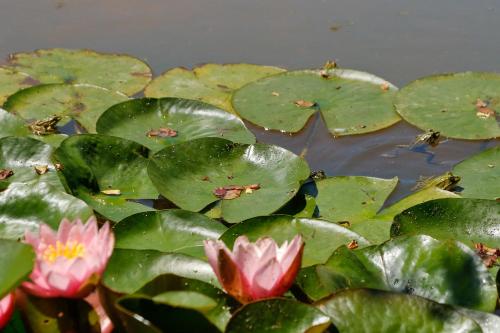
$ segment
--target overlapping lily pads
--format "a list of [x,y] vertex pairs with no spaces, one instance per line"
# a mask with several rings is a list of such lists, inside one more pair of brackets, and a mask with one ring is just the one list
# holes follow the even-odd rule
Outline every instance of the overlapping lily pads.
[[222,199],[221,207],[222,217],[227,221],[233,223],[257,216],[270,214],[276,211],[295,195],[301,184],[309,175],[309,169],[305,161],[287,150],[276,146],[261,144],[245,145],[218,138],[202,138],[168,147],[155,154],[152,158],[148,168],[151,179],[161,194],[181,208],[193,211],[199,211],[220,198],[213,192],[218,188],[229,186],[244,186],[258,185],[259,188],[249,191],[242,191],[240,196],[231,200]]
[[320,71],[313,71],[309,70],[288,72],[264,78],[249,84],[234,93],[232,102],[235,110],[243,118],[262,127],[289,132],[297,132],[302,129],[307,121],[315,112],[320,111],[330,132],[336,136],[358,134],[370,132],[390,126],[398,122],[400,118],[393,109],[393,99],[397,88],[386,81],[373,75],[367,73],[344,69],[333,69],[328,72],[327,77]]
[[0,106],[4,103],[8,96],[13,94],[19,90],[32,86],[36,81],[31,78],[28,74],[12,70],[4,67],[0,67]]
[[[196,101],[176,98],[164,98],[160,99],[148,98],[142,98],[120,103],[110,108],[102,115],[97,124],[97,131],[101,134],[116,136],[136,141],[156,152],[169,145],[203,137],[220,137],[236,142],[250,144],[255,143],[255,137],[245,126],[240,119],[211,105]],[[160,133],[160,129],[171,130],[166,136]]]
[[148,65],[136,58],[126,55],[100,53],[90,50],[83,50],[59,49],[43,49],[32,52],[12,54],[9,58],[8,66],[14,69],[28,74],[43,84],[50,83],[88,84],[100,86],[115,91],[119,91],[130,96],[142,90],[151,79],[152,73]]
[[435,75],[416,80],[405,87],[398,93],[395,103],[398,113],[408,122],[424,130],[432,129],[439,132],[443,135],[451,138],[477,140],[500,137],[500,127],[497,121],[498,113],[500,109],[500,74],[494,73],[485,73],[466,72],[460,73]]
[[61,124],[63,124],[73,118],[88,131],[94,133],[95,131],[95,124],[100,115],[107,109],[113,105],[124,101],[129,98],[123,94],[100,87],[86,84],[48,84],[37,86],[23,90],[11,96],[4,104],[5,109],[18,115],[28,120],[42,120],[54,116],[62,116]]
[[286,70],[277,67],[246,64],[228,64],[224,65],[214,64],[207,64],[190,70],[183,68],[174,68],[164,73],[152,81],[145,90],[145,96],[150,97],[177,97],[198,100],[214,105],[224,110],[234,113],[231,103],[232,92],[248,83],[267,76],[283,72]]

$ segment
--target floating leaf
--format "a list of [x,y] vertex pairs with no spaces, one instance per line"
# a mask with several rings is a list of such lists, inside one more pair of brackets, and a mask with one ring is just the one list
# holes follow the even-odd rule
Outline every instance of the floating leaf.
[[190,70],[183,68],[174,68],[164,73],[152,81],[145,89],[145,96],[150,97],[177,97],[198,100],[214,105],[224,110],[234,113],[230,100],[234,90],[238,89],[248,83],[267,76],[283,72],[286,70],[280,68],[268,66],[263,66],[248,64],[228,64],[224,65],[214,64],[207,64]]
[[[249,84],[234,93],[232,104],[237,113],[245,119],[262,127],[290,132],[297,132],[302,129],[309,118],[319,109],[331,133],[337,136],[367,133],[393,125],[401,119],[393,109],[393,99],[397,88],[391,85],[389,91],[380,90],[380,85],[387,82],[370,74],[351,70],[331,69],[327,79],[321,76],[321,71],[312,71],[308,70],[288,72],[264,78]],[[278,96],[270,94],[277,91]]]
[[89,132],[96,132],[95,124],[100,115],[110,107],[115,104],[125,101],[128,97],[120,93],[96,86],[79,84],[74,85],[66,84],[48,84],[37,86],[23,90],[11,96],[4,104],[4,108],[28,120],[36,119],[41,120],[55,116],[59,116],[63,117],[62,125],[71,119],[75,120],[80,124]]
[[[172,144],[204,137],[220,137],[236,142],[250,144],[255,143],[255,137],[245,126],[241,120],[235,116],[210,105],[196,101],[174,98],[154,99],[150,98],[132,100],[115,105],[106,111],[97,122],[97,131],[102,134],[121,137],[138,142],[151,149],[157,151]],[[176,131],[176,136],[159,134],[161,128],[168,128]],[[152,131],[157,134],[151,135]]]
[[20,243],[16,241],[0,239],[0,265],[2,268],[0,271],[0,299],[4,297],[9,292],[14,290],[32,271],[34,258],[35,257],[31,246]]
[[100,86],[115,91],[119,91],[130,96],[142,90],[151,79],[152,73],[148,65],[136,58],[126,55],[100,53],[90,50],[58,49],[43,49],[32,52],[12,54],[9,59],[8,66],[28,74],[43,84],[50,83],[87,84]]
[[286,241],[290,241],[296,234],[301,234],[306,244],[303,255],[302,266],[304,267],[320,263],[324,263],[335,249],[342,245],[346,245],[354,240],[361,246],[366,246],[369,244],[367,240],[346,228],[340,226],[336,224],[321,220],[302,218],[296,218],[292,216],[282,215],[272,215],[253,218],[235,225],[224,233],[221,238],[231,249],[234,242],[239,235],[246,235],[251,241],[255,241],[261,237],[268,236],[272,238],[280,244]]
[[461,73],[434,75],[422,78],[411,83],[402,89],[398,94],[395,103],[397,112],[407,121],[423,130],[433,129],[441,132],[442,135],[452,138],[477,140],[495,138],[500,136],[500,128],[495,117],[480,117],[476,116],[478,99],[491,110],[500,110],[500,75],[496,73],[483,73],[465,72]]
[[500,197],[500,186],[494,184],[500,184],[500,147],[498,146],[486,150],[467,159],[456,165],[453,169],[454,173],[461,177],[461,180],[459,184],[463,189],[460,193],[461,196],[469,198],[496,199]]
[[[181,208],[193,211],[200,211],[208,205],[219,200],[213,193],[214,188],[240,184],[246,185],[260,184],[260,189],[249,194],[243,192],[239,198],[232,200],[222,200],[221,207],[223,219],[231,223],[238,222],[255,216],[271,214],[277,210],[295,195],[301,184],[309,175],[309,169],[305,161],[287,150],[276,146],[261,144],[248,145],[233,143],[227,140],[216,138],[202,138],[168,147],[155,154],[148,167],[149,175],[161,194]],[[204,181],[206,176],[210,181]]]
[[8,96],[12,95],[19,90],[32,86],[36,81],[31,78],[28,74],[12,70],[4,67],[0,67],[0,106],[4,103]]

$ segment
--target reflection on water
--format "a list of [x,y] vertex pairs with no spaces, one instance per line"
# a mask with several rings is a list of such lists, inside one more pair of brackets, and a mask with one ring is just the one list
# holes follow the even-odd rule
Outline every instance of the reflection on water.
[[[317,67],[329,59],[335,59],[344,67],[368,71],[385,78],[400,86],[412,80],[432,73],[469,70],[484,71],[500,71],[500,0],[419,0],[252,0],[0,0],[0,57],[5,57],[11,52],[53,47],[88,48],[110,52],[129,53],[147,61],[157,74],[171,67],[180,66],[190,67],[203,62],[246,62],[282,66],[293,69]],[[300,153],[308,141],[307,159],[313,169],[324,169],[328,175],[367,175],[387,178],[398,176],[401,182],[392,200],[408,192],[420,175],[436,175],[448,170],[457,162],[490,146],[497,145],[498,141],[483,142],[447,141],[427,152],[414,152],[395,146],[410,143],[419,130],[402,123],[378,133],[334,139],[320,122],[314,134],[308,128],[295,137],[265,131],[250,125],[261,141],[275,143]]]

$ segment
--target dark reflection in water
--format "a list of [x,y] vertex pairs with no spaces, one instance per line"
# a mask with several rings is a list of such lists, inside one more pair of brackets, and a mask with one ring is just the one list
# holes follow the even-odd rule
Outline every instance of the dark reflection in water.
[[[206,62],[246,62],[282,66],[292,69],[317,67],[329,59],[336,59],[341,66],[372,72],[401,86],[416,78],[434,73],[470,70],[483,71],[500,71],[500,0],[419,0],[251,0],[0,0],[0,57],[5,57],[11,52],[53,47],[88,48],[110,52],[129,53],[147,61],[157,74],[177,65],[189,67]],[[312,136],[309,127],[295,137],[271,132],[249,125],[261,141],[278,144],[298,153],[309,143],[306,157],[312,169],[323,169],[330,175],[367,175],[387,178],[395,176],[400,177],[400,185],[392,200],[407,194],[420,175],[436,175],[448,170],[459,161],[488,147],[498,145],[498,141],[474,142],[450,140],[430,150],[435,155],[395,147],[410,143],[419,131],[411,126],[401,123],[389,129],[371,134],[333,139],[320,122]]]

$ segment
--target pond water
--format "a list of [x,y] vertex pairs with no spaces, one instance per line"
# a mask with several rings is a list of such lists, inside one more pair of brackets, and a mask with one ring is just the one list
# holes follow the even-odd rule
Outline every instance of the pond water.
[[[209,0],[0,0],[0,57],[5,58],[12,52],[54,47],[89,48],[107,52],[127,53],[147,61],[157,74],[176,66],[192,67],[205,62],[227,63],[244,62],[280,66],[291,69],[320,67],[326,60],[334,59],[343,67],[371,72],[401,86],[417,78],[434,73],[471,70],[478,71],[500,71],[500,0],[422,0],[418,1],[404,0]],[[410,143],[420,131],[412,126],[402,123],[385,130],[366,135],[334,138],[327,132],[324,123],[319,119],[310,121],[308,127],[295,136],[270,131],[248,124],[260,141],[278,144],[300,154],[307,148],[305,156],[313,170],[323,169],[328,175],[363,175],[387,178],[399,176],[400,184],[390,201],[406,195],[419,177],[443,173],[461,160],[486,148],[499,144],[499,140],[476,142],[449,140],[428,151],[412,151],[396,146]]]

